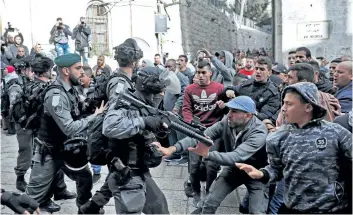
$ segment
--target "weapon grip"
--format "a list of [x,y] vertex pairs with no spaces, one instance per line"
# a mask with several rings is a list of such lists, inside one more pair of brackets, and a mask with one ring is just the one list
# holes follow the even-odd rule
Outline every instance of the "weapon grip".
[[201,142],[210,147],[211,146],[213,145],[213,141],[204,136],[201,135],[180,125],[175,122],[171,122],[171,128],[184,134],[190,137],[194,138],[200,142]]

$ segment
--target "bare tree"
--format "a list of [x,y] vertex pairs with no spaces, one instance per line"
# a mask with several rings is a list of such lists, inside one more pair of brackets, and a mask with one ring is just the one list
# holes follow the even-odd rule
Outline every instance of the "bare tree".
[[[257,21],[259,22],[265,19],[270,17],[270,15],[267,11],[267,7],[270,5],[271,1],[272,0],[248,0],[244,8],[244,17],[246,17],[255,21]],[[229,6],[233,9],[233,10],[235,13],[240,14],[242,0],[234,0],[234,4]]]

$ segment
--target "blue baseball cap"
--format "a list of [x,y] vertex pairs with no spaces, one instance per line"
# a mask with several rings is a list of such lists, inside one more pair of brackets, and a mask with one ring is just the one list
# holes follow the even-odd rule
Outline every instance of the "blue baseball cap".
[[238,96],[225,104],[225,106],[231,109],[238,110],[248,113],[255,114],[257,114],[255,102],[249,97],[247,96]]

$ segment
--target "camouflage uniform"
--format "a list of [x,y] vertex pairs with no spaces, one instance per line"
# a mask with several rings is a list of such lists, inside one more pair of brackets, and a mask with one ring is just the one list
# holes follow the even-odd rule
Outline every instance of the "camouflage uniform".
[[[270,164],[261,170],[264,174],[263,180],[270,179],[270,181],[279,180],[284,176],[285,184],[284,202],[287,209],[299,212],[312,213],[310,212],[321,213],[339,212],[348,206],[347,197],[345,190],[347,183],[353,183],[347,179],[352,173],[352,136],[350,132],[339,125],[334,123],[328,122],[322,119],[326,115],[326,110],[318,105],[318,91],[316,86],[311,83],[298,83],[285,88],[282,95],[282,101],[287,90],[292,89],[296,90],[304,99],[312,104],[314,108],[315,118],[301,128],[293,124],[282,125],[278,131],[270,134],[266,140],[266,145]],[[344,169],[349,166],[350,168]]]

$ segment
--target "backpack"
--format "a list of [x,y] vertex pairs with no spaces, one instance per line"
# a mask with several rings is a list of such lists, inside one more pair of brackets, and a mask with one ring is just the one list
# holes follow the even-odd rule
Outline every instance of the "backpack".
[[25,107],[27,108],[26,112],[28,117],[27,118],[26,123],[24,127],[25,129],[29,129],[33,131],[37,131],[39,128],[41,115],[44,110],[44,100],[46,92],[47,92],[51,89],[55,88],[59,88],[61,86],[56,85],[52,85],[49,81],[48,83],[39,83],[33,84],[28,87],[25,92],[25,103],[26,103]]
[[6,84],[4,79],[2,79],[3,85],[4,86],[1,93],[1,113],[3,117],[7,117],[9,116],[9,112],[10,102],[8,91],[10,86],[13,84],[17,83],[18,85],[18,82],[17,77],[16,79],[12,79],[7,83]]
[[39,129],[41,116],[44,110],[44,102],[45,94],[50,90],[54,88],[64,88],[59,85],[52,85],[50,82],[46,83],[40,83],[32,82],[25,87],[23,95],[20,101],[14,104],[13,111],[13,116],[14,120],[20,124],[23,129],[31,130],[35,132]]
[[[87,131],[88,135],[87,146],[87,154],[88,160],[91,164],[96,165],[106,165],[110,162],[106,155],[110,152],[108,145],[108,138],[102,134],[103,123],[106,112],[102,113],[97,115],[94,119],[89,122]],[[126,79],[130,83],[132,82],[124,76],[118,74],[114,74],[108,78],[104,77],[101,81],[96,81],[95,91],[95,95],[99,97],[93,99],[99,100],[95,102],[100,104],[104,97],[107,99],[107,95],[105,95],[105,91],[107,84],[111,78],[116,77],[122,77]],[[100,84],[104,86],[96,86]],[[104,88],[104,91],[100,91],[103,90]]]
[[88,133],[87,146],[87,154],[88,160],[91,164],[96,165],[106,165],[108,162],[106,158],[107,153],[109,152],[108,143],[108,138],[102,134],[103,120],[104,122],[105,113],[102,113],[97,115],[94,119],[89,122],[88,126],[87,135]]

